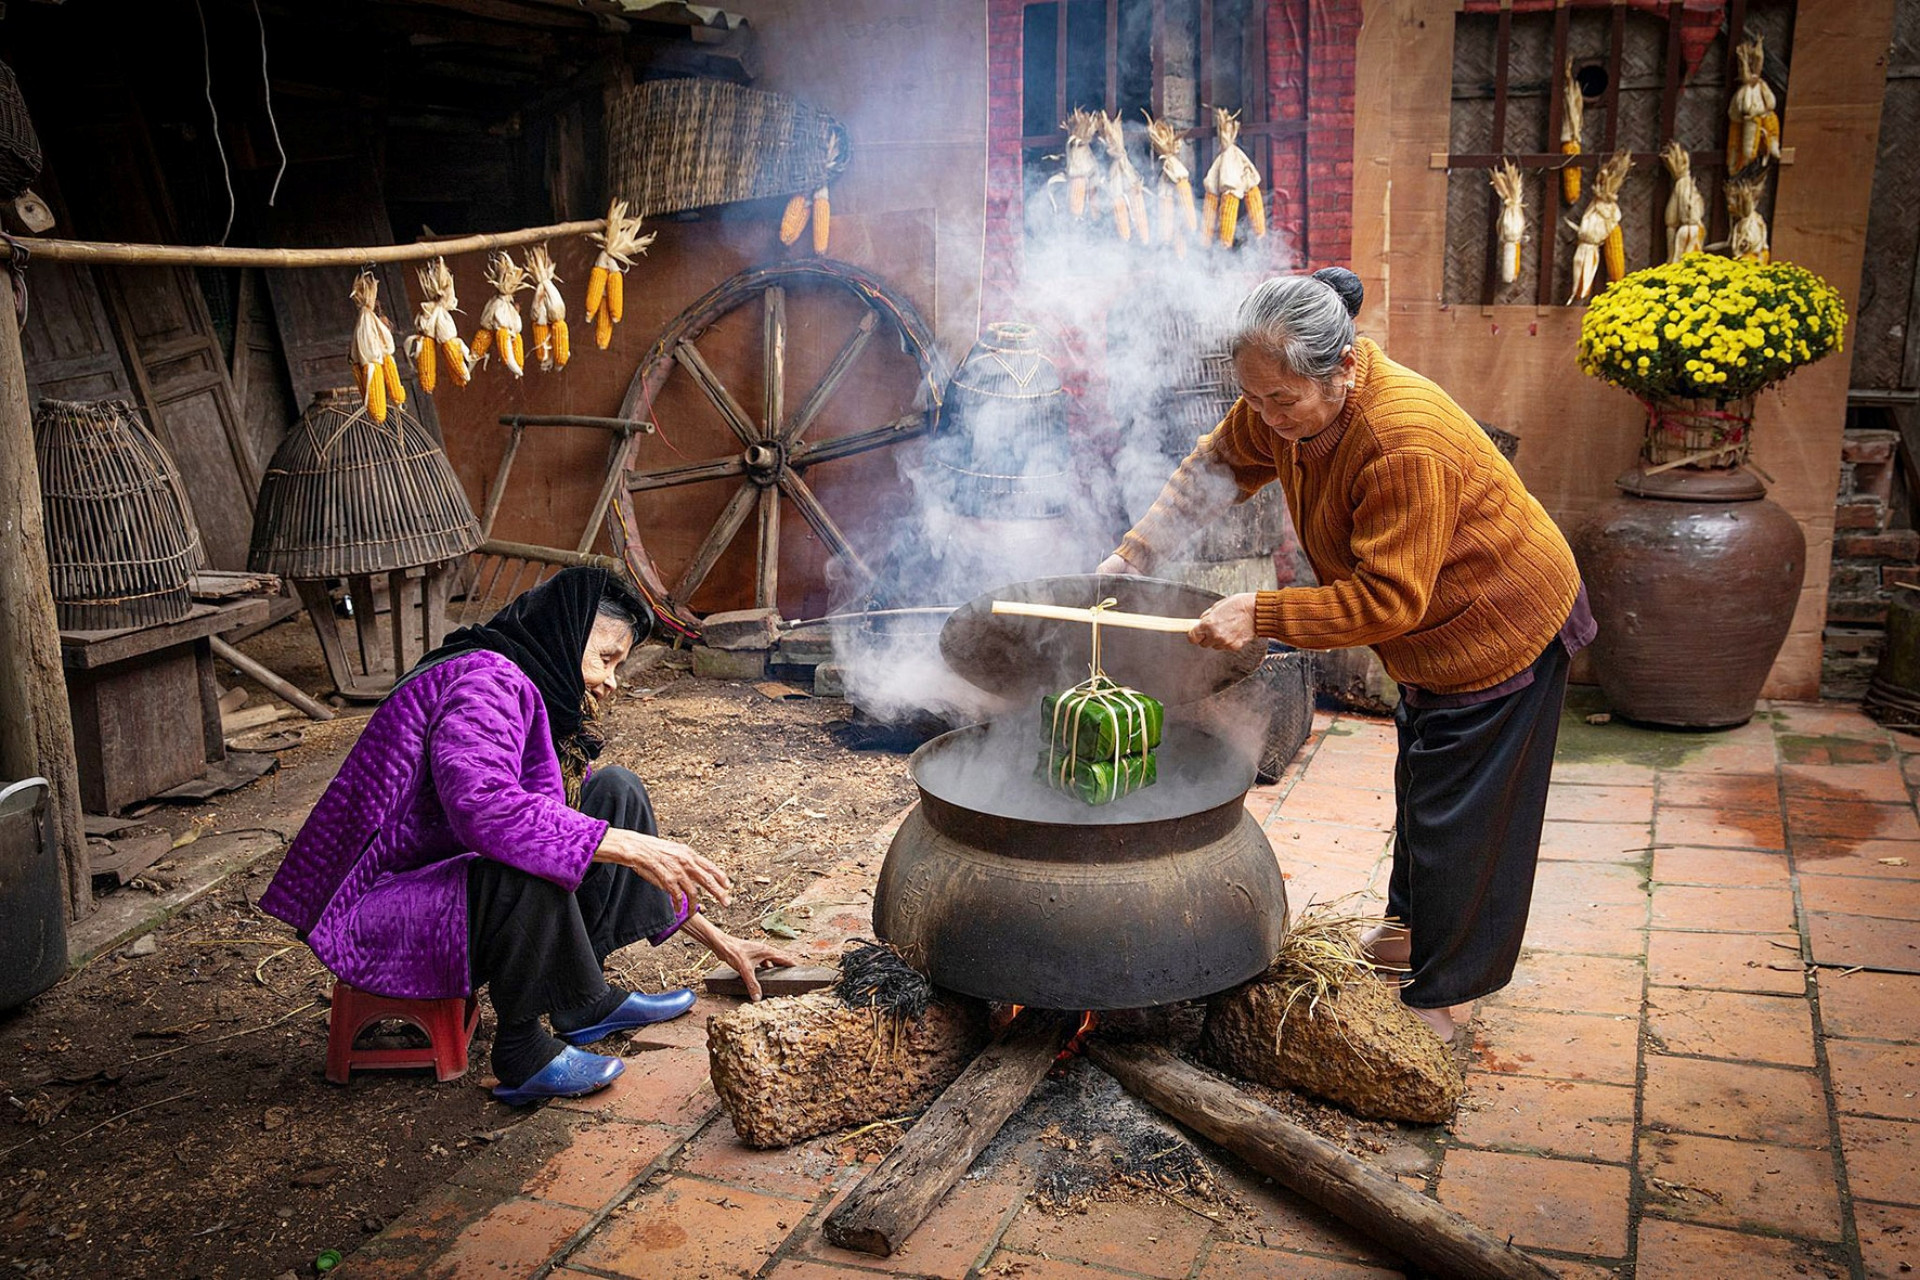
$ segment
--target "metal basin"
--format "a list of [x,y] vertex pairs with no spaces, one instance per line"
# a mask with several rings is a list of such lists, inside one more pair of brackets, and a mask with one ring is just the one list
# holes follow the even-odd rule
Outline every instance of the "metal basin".
[[940,986],[983,998],[1053,1009],[1090,1010],[1145,1007],[1200,997],[1232,987],[1264,970],[1278,950],[1286,925],[1285,891],[1275,853],[1242,802],[1254,774],[1250,757],[1190,723],[1171,722],[1159,751],[1160,781],[1110,805],[1091,807],[1050,790],[1035,774],[1040,737],[1036,716],[947,732],[919,749],[910,767],[922,797],[890,844],[875,896],[874,929]]

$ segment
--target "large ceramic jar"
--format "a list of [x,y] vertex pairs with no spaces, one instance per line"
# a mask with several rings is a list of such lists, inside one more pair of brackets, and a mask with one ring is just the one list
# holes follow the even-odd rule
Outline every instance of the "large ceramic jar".
[[1720,470],[1629,471],[1615,482],[1621,493],[1579,525],[1571,538],[1601,631],[1592,646],[1596,673],[1612,711],[1635,721],[1684,728],[1729,728],[1750,720],[1769,670],[1786,637],[1804,576],[1806,543],[1798,521],[1767,497],[1763,483],[1742,467]]

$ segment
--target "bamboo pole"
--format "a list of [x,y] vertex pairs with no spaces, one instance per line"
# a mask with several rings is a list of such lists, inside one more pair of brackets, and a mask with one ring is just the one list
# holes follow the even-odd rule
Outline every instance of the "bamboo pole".
[[995,600],[992,607],[992,614],[1029,617],[1089,624],[1097,621],[1101,626],[1169,633],[1185,633],[1191,630],[1200,620],[1106,610],[1099,610],[1012,601]]
[[40,775],[48,779],[71,916],[76,918],[91,908],[91,881],[82,822],[76,756],[49,571],[23,354],[16,323],[12,276],[0,266],[0,494],[9,495],[7,509],[0,512],[0,655],[0,782]]
[[[311,719],[317,721],[331,721],[334,717],[334,712],[262,664],[216,636],[209,639],[214,655],[258,682],[283,699]],[[396,616],[395,624],[396,634],[401,624]]]
[[513,247],[566,236],[583,235],[605,229],[605,219],[592,219],[499,233],[487,233],[411,244],[317,249],[167,245],[24,238],[20,241],[35,258],[97,265],[204,266],[273,268],[354,267],[370,264],[420,262],[435,258]]

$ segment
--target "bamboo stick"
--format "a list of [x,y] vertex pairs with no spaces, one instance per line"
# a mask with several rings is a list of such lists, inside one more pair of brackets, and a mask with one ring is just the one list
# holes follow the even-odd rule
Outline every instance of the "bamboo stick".
[[1103,626],[1168,633],[1185,633],[1191,630],[1200,620],[1106,610],[1096,611],[1089,608],[1078,608],[1013,601],[995,600],[992,607],[992,614],[1041,618],[1090,624],[1096,620]]
[[331,721],[334,717],[333,711],[252,658],[229,645],[215,635],[209,639],[214,655],[254,679],[285,700],[311,719],[318,721]]
[[188,246],[27,238],[21,241],[35,258],[102,265],[176,265],[275,268],[355,267],[373,263],[423,262],[432,258],[520,246],[552,238],[585,234],[605,228],[605,219],[591,219],[500,233],[488,233],[402,245],[300,249],[222,246]]

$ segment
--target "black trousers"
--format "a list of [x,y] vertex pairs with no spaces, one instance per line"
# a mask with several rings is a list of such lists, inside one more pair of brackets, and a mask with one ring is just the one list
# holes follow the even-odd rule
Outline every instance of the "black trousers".
[[1399,744],[1396,772],[1397,821],[1387,911],[1411,932],[1410,974],[1402,995],[1409,1007],[1440,1008],[1467,1003],[1509,983],[1525,932],[1570,657],[1557,637],[1534,663],[1532,684],[1491,701],[1467,707],[1415,709],[1402,704],[1395,714]]
[[[603,998],[608,990],[602,971],[604,959],[615,950],[667,928],[676,914],[669,896],[626,867],[594,862],[576,892],[484,857],[471,862],[468,874],[468,941],[473,983],[488,986],[500,1025],[509,1026],[555,1012],[579,1008]],[[614,767],[593,771],[582,789],[580,811],[620,828],[657,836],[658,826],[644,785],[630,770]]]

